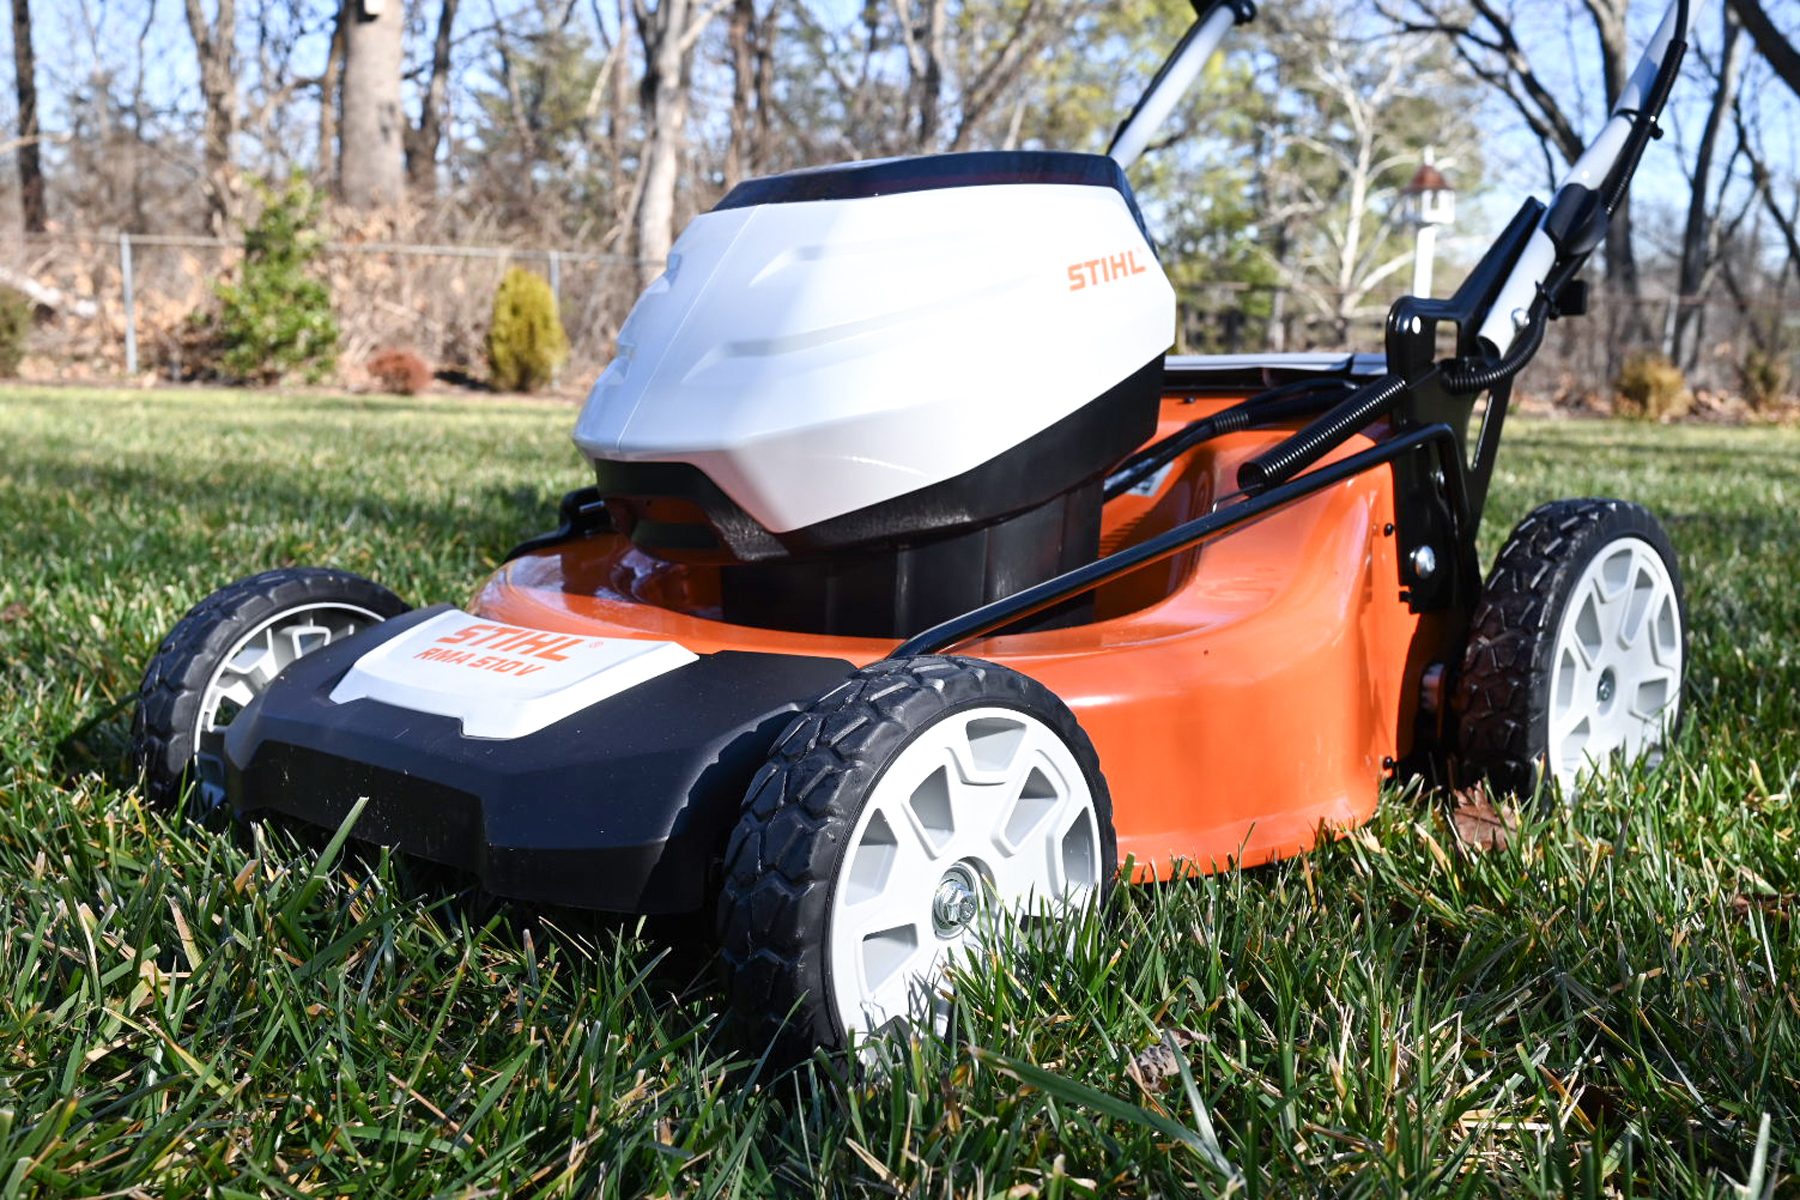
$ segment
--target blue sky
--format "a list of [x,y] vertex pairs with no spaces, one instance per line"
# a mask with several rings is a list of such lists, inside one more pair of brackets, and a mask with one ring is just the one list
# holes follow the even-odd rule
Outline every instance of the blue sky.
[[[46,126],[54,130],[62,119],[54,100],[101,68],[128,69],[147,0],[122,5],[119,0],[62,0],[51,6],[40,0],[38,49]],[[1520,0],[1519,34],[1542,75],[1560,94],[1578,97],[1584,132],[1596,129],[1601,118],[1599,70],[1588,22],[1573,8],[1580,0]],[[1494,135],[1488,147],[1487,192],[1462,208],[1456,233],[1465,238],[1486,236],[1512,213],[1523,194],[1547,192],[1541,153],[1510,106],[1495,96],[1485,110]],[[197,107],[195,64],[180,4],[160,0],[149,28],[146,91],[156,102],[176,109]],[[1685,206],[1688,188],[1675,148],[1697,132],[1704,115],[1705,88],[1683,85],[1671,103],[1671,136],[1651,147],[1634,191],[1642,207]],[[1752,89],[1748,97],[1761,113],[1770,159],[1791,169],[1800,161],[1800,146],[1796,146],[1795,98],[1778,83]],[[1662,12],[1655,0],[1642,0],[1633,7],[1630,24],[1634,46],[1643,44]],[[317,36],[302,42],[292,68],[299,75],[316,73],[323,65],[324,39]],[[1714,51],[1718,41],[1717,0],[1695,0],[1706,9],[1698,19],[1701,48]],[[860,10],[862,0],[815,0],[816,6],[846,22]],[[464,4],[467,24],[492,19],[483,4]],[[1800,0],[1775,0],[1776,20],[1789,21]],[[501,15],[511,7],[507,0],[494,0]],[[1171,43],[1180,31],[1178,23],[1169,30]]]

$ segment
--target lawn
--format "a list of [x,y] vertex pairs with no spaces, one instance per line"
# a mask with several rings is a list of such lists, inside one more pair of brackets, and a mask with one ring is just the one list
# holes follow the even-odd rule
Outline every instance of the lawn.
[[874,1071],[755,1075],[723,1026],[705,947],[688,927],[649,927],[499,904],[446,873],[271,826],[196,825],[142,805],[124,761],[130,697],[155,642],[192,602],[231,578],[284,563],[327,563],[374,576],[415,602],[460,600],[515,539],[550,524],[556,496],[584,481],[563,405],[221,393],[10,390],[0,405],[0,1193],[843,1195],[1752,1195],[1792,1192],[1800,1165],[1800,820],[1800,431],[1516,422],[1483,534],[1486,557],[1529,507],[1562,494],[1644,500],[1663,516],[1684,559],[1693,628],[1688,721],[1678,749],[1661,769],[1583,792],[1567,810],[1527,819],[1501,850],[1462,849],[1437,797],[1395,793],[1369,828],[1300,862],[1119,895],[1077,933],[1072,954],[990,962],[963,982],[952,1038],[899,1049]]

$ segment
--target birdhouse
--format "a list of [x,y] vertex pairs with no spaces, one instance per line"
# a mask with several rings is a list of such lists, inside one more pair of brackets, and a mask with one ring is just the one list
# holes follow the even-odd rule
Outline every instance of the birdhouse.
[[1421,226],[1451,224],[1454,218],[1455,191],[1431,160],[1431,155],[1428,151],[1425,160],[1402,192],[1409,217],[1413,224]]

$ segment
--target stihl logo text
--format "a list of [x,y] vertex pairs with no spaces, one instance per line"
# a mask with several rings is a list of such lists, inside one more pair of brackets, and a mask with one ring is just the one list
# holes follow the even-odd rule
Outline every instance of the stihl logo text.
[[1069,290],[1076,291],[1146,272],[1146,268],[1138,261],[1135,250],[1068,265]]
[[468,626],[454,633],[435,639],[438,645],[461,645],[469,649],[477,648],[539,658],[555,662],[567,661],[566,656],[558,652],[574,648],[587,639],[509,626],[478,624]]
[[436,639],[434,643],[413,656],[417,660],[432,661],[521,677],[543,670],[546,662],[561,663],[569,661],[565,653],[581,645],[588,639],[504,625],[475,624]]

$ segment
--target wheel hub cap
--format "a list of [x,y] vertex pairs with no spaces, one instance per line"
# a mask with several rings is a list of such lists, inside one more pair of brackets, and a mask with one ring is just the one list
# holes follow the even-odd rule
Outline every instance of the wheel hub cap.
[[1680,610],[1673,578],[1655,549],[1641,539],[1625,535],[1602,547],[1573,585],[1556,637],[1549,701],[1547,748],[1550,768],[1566,791],[1574,787],[1578,776],[1646,758],[1656,761],[1667,729],[1678,714],[1683,648]]
[[309,604],[277,613],[239,641],[209,679],[204,692],[194,733],[195,767],[202,806],[211,809],[225,801],[224,730],[235,715],[263,693],[281,671],[299,658],[380,622],[383,618],[359,606],[334,601]]
[[973,952],[987,932],[1028,934],[1099,897],[1106,872],[1095,802],[1080,764],[1062,737],[1035,717],[1010,707],[986,706],[956,712],[925,725],[885,770],[866,799],[837,873],[827,934],[834,1005],[847,1034],[855,1039],[917,1019],[946,1030],[950,1008],[943,986],[946,973]]
[[933,900],[932,909],[935,930],[939,937],[948,938],[959,936],[973,922],[979,907],[979,899],[973,872],[961,863],[948,870],[937,887]]

